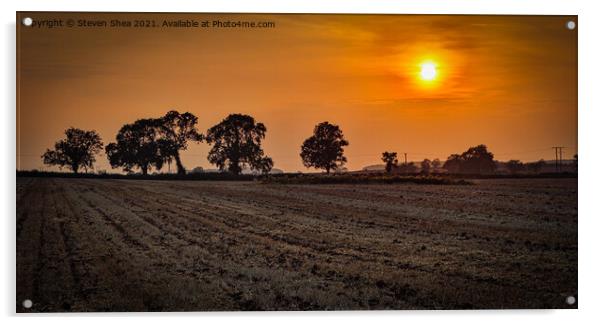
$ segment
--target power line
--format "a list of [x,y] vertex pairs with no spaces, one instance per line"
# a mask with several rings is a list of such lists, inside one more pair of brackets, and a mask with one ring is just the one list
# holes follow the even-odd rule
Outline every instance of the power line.
[[555,166],[556,172],[561,172],[562,170],[562,150],[566,147],[558,146],[554,146],[556,147],[552,147],[555,151]]

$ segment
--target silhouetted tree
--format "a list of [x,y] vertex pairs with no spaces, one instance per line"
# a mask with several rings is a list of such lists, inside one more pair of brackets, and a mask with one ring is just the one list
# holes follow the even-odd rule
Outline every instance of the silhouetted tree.
[[462,157],[457,154],[453,154],[448,157],[448,158],[444,164],[443,163],[443,168],[447,170],[450,173],[455,174],[460,172],[460,170],[462,162]]
[[75,128],[70,128],[65,131],[65,139],[62,139],[55,143],[54,150],[48,149],[42,156],[44,165],[58,165],[61,169],[66,166],[77,174],[80,168],[88,169],[89,168],[93,169],[93,164],[95,161],[95,155],[102,150],[103,144],[99,135],[94,130],[88,131]]
[[471,147],[460,155],[452,154],[444,164],[444,168],[448,170],[448,172],[453,173],[478,174],[489,174],[495,172],[496,166],[492,153],[488,151],[486,145],[477,145],[479,146]]
[[175,160],[178,174],[185,174],[186,172],[180,157],[179,151],[187,149],[188,140],[189,141],[199,142],[203,140],[203,136],[198,131],[196,127],[198,120],[196,116],[188,112],[180,113],[178,111],[172,110],[160,119],[159,127],[158,129],[161,135],[160,144],[164,156],[164,160],[171,161],[172,156],[174,160]]
[[[135,168],[140,168],[143,175],[147,175],[150,168],[153,167],[160,169],[173,152],[170,152],[173,148],[172,144],[160,140],[158,131],[161,126],[162,121],[159,119],[140,119],[131,124],[126,124],[121,128],[116,136],[116,142],[108,144],[105,149],[108,158],[112,168],[121,167],[127,172],[131,172]],[[169,152],[162,154],[162,150]]]
[[578,156],[576,153],[573,157],[573,164],[574,172],[577,173],[578,169]]
[[431,170],[431,161],[428,159],[424,159],[421,163],[421,169],[422,173],[427,174],[429,174]]
[[521,161],[517,160],[511,160],[506,163],[506,167],[509,171],[512,174],[516,174],[524,170],[525,168],[524,164]]
[[407,163],[403,163],[399,165],[397,169],[402,173],[407,174],[413,174],[417,173],[417,166],[413,164],[415,163],[409,162]]
[[268,175],[271,170],[272,170],[273,166],[273,160],[269,157],[262,157],[262,158],[252,164],[252,169],[259,171],[264,175]]
[[461,173],[478,174],[489,174],[494,172],[496,168],[496,165],[493,159],[493,154],[486,149],[488,148],[484,145],[477,145],[479,146],[472,147],[462,154]]
[[274,164],[271,158],[265,156],[260,144],[265,137],[266,127],[261,123],[256,123],[253,117],[247,115],[237,114],[231,114],[221,122],[211,128],[207,131],[206,140],[208,144],[214,144],[208,155],[208,160],[213,164],[217,165],[220,170],[228,169],[230,172],[237,175],[241,173],[242,169],[247,166],[254,170],[259,170],[265,173],[269,172]]
[[382,155],[382,160],[385,164],[385,169],[387,173],[391,173],[393,170],[393,168],[397,167],[398,161],[396,152],[383,152]]
[[539,173],[543,168],[546,164],[545,160],[541,159],[538,161],[525,164],[527,171],[534,173]]
[[301,147],[301,151],[300,155],[305,167],[311,167],[319,169],[324,169],[328,175],[331,170],[339,168],[343,166],[347,160],[345,156],[343,147],[349,144],[344,138],[342,130],[336,125],[331,124],[327,122],[323,122],[315,126],[314,131],[312,136],[305,140]]
[[203,174],[204,172],[204,171],[203,167],[199,166],[194,168],[189,172],[192,174]]
[[438,172],[442,165],[440,160],[437,158],[431,162],[431,166],[434,172]]

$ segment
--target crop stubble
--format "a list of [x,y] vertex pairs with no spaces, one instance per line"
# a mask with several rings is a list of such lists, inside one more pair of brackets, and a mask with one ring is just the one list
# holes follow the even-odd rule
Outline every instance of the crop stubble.
[[27,311],[20,304],[25,298],[33,301],[32,311],[170,311],[193,310],[292,310],[480,308],[575,308],[564,303],[567,295],[577,295],[577,188],[575,179],[476,180],[474,185],[288,185],[251,182],[155,181],[44,178],[17,178],[17,311]]

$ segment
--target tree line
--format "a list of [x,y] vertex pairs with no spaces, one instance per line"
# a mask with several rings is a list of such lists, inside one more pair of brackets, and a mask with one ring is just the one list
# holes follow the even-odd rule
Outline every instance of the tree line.
[[[247,114],[231,114],[203,134],[197,128],[198,118],[190,112],[181,113],[175,110],[171,110],[161,117],[140,119],[121,127],[115,137],[115,141],[104,146],[101,137],[96,131],[70,128],[65,131],[65,138],[56,142],[53,149],[47,149],[42,156],[45,165],[58,165],[60,169],[67,167],[77,174],[82,168],[86,172],[93,167],[97,156],[103,149],[112,168],[122,168],[127,174],[138,170],[145,176],[152,169],[160,170],[164,165],[175,162],[178,174],[186,174],[186,170],[182,162],[180,153],[188,148],[188,144],[204,142],[212,146],[206,159],[222,171],[227,171],[237,176],[246,168],[266,174],[270,172],[274,165],[273,159],[266,155],[262,147],[267,131],[266,126]],[[347,161],[343,150],[349,144],[339,126],[326,122],[322,122],[314,127],[313,134],[302,143],[300,153],[304,167],[324,170],[328,174],[342,168]],[[420,173],[438,172],[442,168],[453,174],[493,174],[497,168],[494,156],[485,145],[477,145],[460,154],[451,154],[443,164],[439,159],[430,160],[425,158],[420,164]],[[396,152],[384,151],[381,158],[387,173],[417,173],[419,168],[412,163],[399,163]],[[505,163],[511,174],[526,170],[538,173],[546,163],[542,160],[534,163],[524,164],[516,159]]]
[[[494,156],[485,145],[480,145],[470,148],[462,154],[451,154],[446,161],[442,164],[439,159],[430,160],[426,159],[420,162],[420,172],[428,174],[433,170],[438,172],[441,167],[450,173],[457,174],[492,174],[496,169],[496,164],[493,158]],[[418,172],[418,167],[411,163],[404,162],[403,164],[399,164],[396,152],[383,152],[381,159],[385,164],[385,169],[387,173],[397,172],[406,173],[414,173]]]
[[[461,154],[451,154],[444,163],[437,159],[431,160],[425,159],[420,162],[420,169],[412,163],[399,163],[396,152],[383,152],[381,158],[385,165],[385,171],[388,173],[419,173],[428,174],[432,172],[441,172],[441,168],[448,173],[455,174],[473,174],[486,175],[495,173],[498,168],[498,164],[494,159],[494,155],[488,150],[486,145],[481,145],[470,148]],[[535,174],[540,173],[547,164],[545,160],[541,159],[534,162],[524,163],[519,160],[510,160],[504,163],[499,163],[511,174],[530,173]],[[575,154],[571,162],[572,172],[577,172],[577,154]]]
[[[121,168],[128,173],[138,170],[145,176],[153,169],[159,170],[166,164],[175,162],[178,174],[185,174],[186,170],[182,162],[180,152],[187,149],[189,143],[199,143],[203,141],[212,146],[207,157],[208,161],[222,170],[238,175],[246,168],[266,174],[270,172],[274,164],[273,159],[266,155],[262,147],[262,142],[265,138],[267,129],[263,123],[257,122],[252,116],[241,114],[231,114],[203,134],[197,128],[198,118],[190,112],[181,113],[173,109],[160,118],[140,119],[122,126],[115,137],[115,141],[105,146],[99,134],[93,130],[83,130],[71,127],[65,131],[65,138],[58,140],[52,149],[47,149],[42,156],[43,163],[69,169],[74,173],[79,173],[82,169],[86,172],[94,167],[96,156],[104,150],[112,168]],[[338,126],[323,121],[315,127],[313,135],[302,143],[300,156],[305,166],[326,170],[327,174],[346,163],[343,147],[349,145]]]

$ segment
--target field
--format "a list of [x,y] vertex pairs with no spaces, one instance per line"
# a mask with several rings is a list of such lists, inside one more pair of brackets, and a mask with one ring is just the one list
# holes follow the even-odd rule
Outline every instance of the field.
[[[273,310],[539,308],[576,308],[565,303],[566,296],[577,294],[577,179],[524,179],[474,180],[474,185],[355,184],[322,185],[266,184],[257,182],[173,181],[46,178],[17,177],[17,312],[94,311]],[[20,306],[23,299],[32,299],[33,307],[27,310]]]

